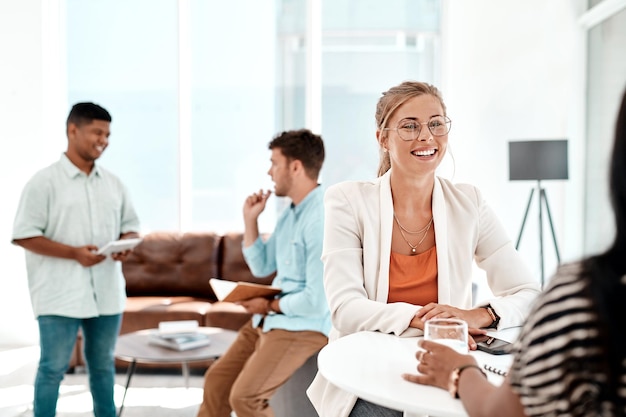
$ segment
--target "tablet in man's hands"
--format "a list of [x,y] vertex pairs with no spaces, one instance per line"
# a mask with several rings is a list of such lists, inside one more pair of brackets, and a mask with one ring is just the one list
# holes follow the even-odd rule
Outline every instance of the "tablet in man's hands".
[[143,239],[141,238],[132,238],[128,239],[122,239],[110,242],[101,248],[95,253],[107,256],[116,253],[123,252],[127,250],[132,249],[138,245]]

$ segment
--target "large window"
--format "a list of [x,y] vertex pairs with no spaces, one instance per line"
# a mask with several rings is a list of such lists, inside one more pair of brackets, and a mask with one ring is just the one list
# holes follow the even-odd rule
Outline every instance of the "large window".
[[148,0],[118,1],[100,0],[85,1],[67,0],[67,58],[68,100],[70,105],[80,101],[93,101],[108,109],[113,118],[109,147],[102,156],[102,164],[118,175],[129,188],[145,230],[176,229],[178,225],[178,162],[177,37],[177,0],[152,1]]
[[[322,173],[324,183],[329,184],[348,179],[365,179],[375,176],[378,162],[378,147],[375,140],[375,105],[382,92],[390,87],[408,79],[439,83],[440,27],[440,1],[418,1],[404,0],[384,1],[328,0],[323,2],[321,24],[322,66],[321,70],[322,106],[321,110],[322,132],[327,148],[327,158]],[[298,127],[304,123],[305,91],[305,29],[304,2],[284,0],[278,30],[280,79],[279,83],[278,122],[282,128]]]
[[[440,1],[430,0],[392,0],[384,2],[355,0],[324,0],[318,20],[311,16],[313,3],[302,0],[160,1],[66,0],[69,105],[82,100],[96,101],[111,111],[113,118],[111,142],[101,161],[128,185],[145,230],[186,229],[226,231],[242,229],[241,208],[246,195],[261,188],[273,188],[267,173],[270,153],[266,145],[278,131],[307,127],[320,131],[325,141],[328,155],[320,179],[326,186],[346,179],[371,178],[376,174],[378,154],[375,139],[374,109],[381,92],[402,81],[412,78],[439,84],[440,60]],[[261,221],[261,230],[271,230],[277,213],[287,203],[273,198]],[[306,111],[316,111],[320,126],[308,126]],[[321,95],[321,106],[311,107],[311,86]],[[319,53],[320,67],[309,66],[312,53]],[[311,50],[311,37],[318,37],[319,52]],[[316,71],[321,83],[312,86],[310,74]]]
[[[197,0],[191,2],[190,38],[191,52],[191,169],[192,175],[191,228],[223,231],[243,229],[242,210],[244,197],[260,188],[270,189],[272,184],[267,173],[270,155],[267,146],[275,132],[275,61],[274,44],[275,34],[274,3],[270,1],[242,0],[220,2]],[[275,210],[268,209],[260,219],[262,228],[266,229],[273,223]]]

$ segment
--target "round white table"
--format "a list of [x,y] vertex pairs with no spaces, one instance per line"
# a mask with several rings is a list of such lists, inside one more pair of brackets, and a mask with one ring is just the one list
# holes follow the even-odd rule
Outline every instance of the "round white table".
[[[336,340],[325,346],[320,352],[318,358],[318,369],[324,377],[339,388],[352,393],[363,399],[392,409],[405,411],[405,415],[425,415],[441,417],[466,417],[467,415],[460,400],[451,398],[446,390],[417,384],[406,381],[400,376],[404,373],[417,373],[417,360],[415,356],[417,349],[417,342],[420,338],[402,338],[394,335],[375,332],[359,332]],[[473,350],[472,354],[482,366],[486,364],[505,371],[509,368],[512,361],[512,355],[493,355]],[[514,332],[493,332],[489,334],[511,341],[517,336],[518,329],[509,329]],[[487,372],[489,380],[496,384],[501,384],[504,378],[494,373]]]

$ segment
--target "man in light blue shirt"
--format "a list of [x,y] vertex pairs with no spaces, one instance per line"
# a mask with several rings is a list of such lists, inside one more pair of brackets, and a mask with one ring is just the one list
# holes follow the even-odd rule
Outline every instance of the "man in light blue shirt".
[[26,262],[32,306],[38,321],[41,353],[35,384],[34,417],[53,417],[56,413],[56,406],[60,384],[68,367],[77,332],[81,328],[95,415],[99,417],[114,417],[116,413],[113,395],[115,369],[113,355],[125,302],[125,284],[119,261],[124,260],[130,251],[115,253],[110,256],[98,255],[96,251],[110,241],[138,236],[139,222],[125,187],[118,178],[95,163],[109,144],[111,115],[103,108],[93,103],[77,103],[71,110],[67,120],[68,149],[57,162],[35,174],[25,186],[18,207],[13,230],[12,242],[26,249]]
[[262,277],[277,272],[272,285],[282,288],[281,294],[274,299],[255,298],[240,302],[254,317],[241,328],[237,339],[227,352],[206,371],[203,400],[197,417],[229,417],[234,410],[238,417],[258,417],[274,415],[268,404],[271,397],[307,359],[326,345],[331,323],[322,280],[323,268],[321,257],[323,234],[323,192],[317,181],[324,158],[324,147],[321,137],[305,129],[280,133],[268,144],[272,153],[269,173],[274,183],[276,196],[289,197],[292,204],[280,215],[274,232],[266,242],[261,239],[258,228],[258,218],[265,208],[270,191],[254,193],[246,199],[243,210],[245,227],[243,245],[243,254],[253,274]]

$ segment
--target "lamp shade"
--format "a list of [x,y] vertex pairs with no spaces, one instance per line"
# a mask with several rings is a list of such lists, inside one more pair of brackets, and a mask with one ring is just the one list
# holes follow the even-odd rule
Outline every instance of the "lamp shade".
[[564,180],[568,179],[568,142],[565,138],[558,140],[543,140],[509,141],[509,180]]

